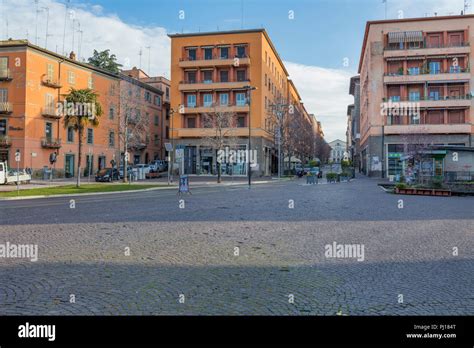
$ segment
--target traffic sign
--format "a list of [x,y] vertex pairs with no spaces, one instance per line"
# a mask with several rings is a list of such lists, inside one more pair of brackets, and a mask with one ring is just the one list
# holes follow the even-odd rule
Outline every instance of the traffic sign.
[[20,162],[21,158],[21,155],[20,150],[17,150],[15,153],[15,160],[16,162]]
[[173,151],[173,147],[171,143],[165,143],[165,148],[167,152],[169,152]]

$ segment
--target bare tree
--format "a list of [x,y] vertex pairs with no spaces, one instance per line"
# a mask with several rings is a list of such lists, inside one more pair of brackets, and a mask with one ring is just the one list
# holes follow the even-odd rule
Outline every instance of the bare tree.
[[[235,136],[235,131],[236,113],[221,111],[214,107],[214,112],[202,114],[202,127],[210,130],[202,139],[202,144],[211,148],[217,152],[224,150],[226,146],[231,147],[237,145],[237,140]],[[218,159],[217,164],[217,182],[221,184],[221,163]],[[247,151],[247,160],[248,162],[250,153]]]
[[130,160],[127,155],[129,151],[141,151],[148,145],[150,140],[149,137],[150,121],[148,116],[142,113],[143,104],[139,96],[140,87],[133,84],[127,79],[121,80],[120,91],[119,126],[119,140],[124,154],[123,173],[123,182],[127,182],[127,174],[128,164]]

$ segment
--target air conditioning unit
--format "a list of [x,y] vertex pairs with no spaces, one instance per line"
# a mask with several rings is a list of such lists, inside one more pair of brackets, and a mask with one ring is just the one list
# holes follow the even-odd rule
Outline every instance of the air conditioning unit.
[[358,133],[355,135],[355,139],[360,139],[360,133]]

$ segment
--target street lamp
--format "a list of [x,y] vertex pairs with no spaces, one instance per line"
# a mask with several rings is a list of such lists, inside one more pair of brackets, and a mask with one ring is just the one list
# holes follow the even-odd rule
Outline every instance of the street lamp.
[[257,90],[257,87],[253,87],[249,85],[245,86],[244,87],[244,88],[247,92],[247,96],[249,108],[248,119],[248,149],[247,153],[248,171],[248,186],[250,190],[251,184],[251,166],[250,161],[251,141],[251,93],[249,93],[253,90]]

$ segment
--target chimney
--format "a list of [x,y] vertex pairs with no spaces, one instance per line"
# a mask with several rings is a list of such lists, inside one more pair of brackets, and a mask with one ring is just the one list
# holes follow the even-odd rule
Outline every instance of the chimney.
[[76,53],[75,55],[74,51],[71,51],[69,55],[69,58],[72,60],[76,60]]

